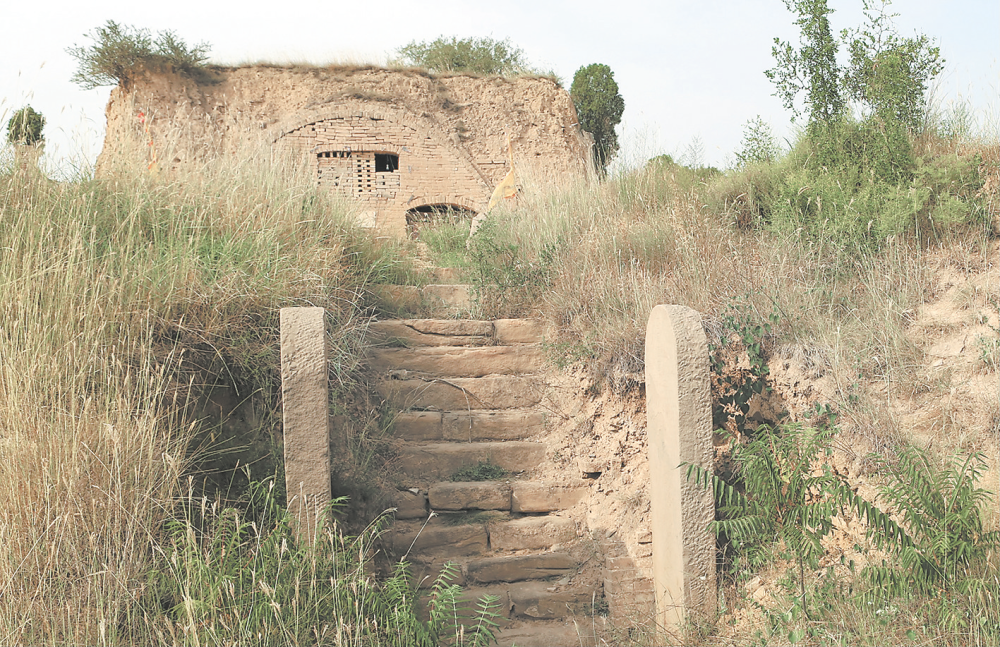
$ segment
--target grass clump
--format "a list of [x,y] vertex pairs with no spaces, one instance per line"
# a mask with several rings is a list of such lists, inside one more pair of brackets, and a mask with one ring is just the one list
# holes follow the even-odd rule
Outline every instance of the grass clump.
[[182,506],[183,515],[167,523],[168,540],[142,600],[154,636],[159,644],[238,644],[249,642],[264,644],[438,645],[444,642],[471,646],[489,644],[496,629],[498,599],[486,597],[470,608],[459,600],[461,588],[451,583],[457,574],[454,565],[448,564],[434,581],[425,605],[430,613],[423,618],[407,563],[395,563],[386,577],[379,577],[369,567],[385,517],[378,519],[356,537],[346,536],[332,517],[343,504],[343,499],[334,500],[312,537],[295,536],[289,514],[276,500],[273,479],[262,482],[252,481],[244,507],[221,507],[219,502],[193,498],[190,488]]
[[480,481],[489,481],[502,479],[510,473],[507,470],[487,459],[461,468],[454,473],[450,478],[451,481],[457,482]]

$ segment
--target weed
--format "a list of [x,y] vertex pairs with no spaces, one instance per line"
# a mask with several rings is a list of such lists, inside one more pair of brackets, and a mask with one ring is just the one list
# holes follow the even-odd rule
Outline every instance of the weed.
[[505,469],[487,459],[461,468],[454,473],[450,478],[451,481],[460,482],[501,480],[510,473]]

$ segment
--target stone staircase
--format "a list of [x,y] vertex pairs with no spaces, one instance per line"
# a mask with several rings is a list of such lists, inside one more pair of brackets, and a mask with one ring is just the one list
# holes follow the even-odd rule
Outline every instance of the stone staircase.
[[[395,524],[387,538],[393,559],[407,559],[421,588],[429,588],[446,562],[454,562],[470,608],[484,594],[500,598],[499,645],[594,645],[592,612],[602,597],[601,585],[579,575],[588,559],[600,560],[580,523],[563,512],[587,497],[590,483],[579,476],[566,480],[542,480],[539,475],[546,460],[544,399],[546,386],[539,372],[544,363],[541,322],[532,320],[395,319],[376,322],[370,328],[373,344],[366,361],[377,378],[376,388],[395,416],[391,427],[398,456]],[[431,299],[436,311],[451,314],[468,307],[468,291],[462,286],[428,286],[422,289],[396,290],[400,311]],[[471,475],[499,466],[506,474],[493,480],[452,480],[461,469]]]

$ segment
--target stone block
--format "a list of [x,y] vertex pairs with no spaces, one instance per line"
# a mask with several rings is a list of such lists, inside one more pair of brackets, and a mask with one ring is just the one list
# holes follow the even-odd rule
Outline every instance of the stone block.
[[495,337],[497,342],[503,344],[538,343],[543,341],[544,324],[541,320],[529,319],[501,319],[494,321]]
[[392,422],[391,429],[392,436],[410,441],[431,440],[440,440],[442,436],[442,412],[414,411],[412,412],[402,412],[396,415]]
[[461,556],[480,555],[487,551],[487,535],[485,527],[480,524],[450,525],[442,523],[430,523],[425,526],[421,523],[411,522],[398,522],[394,525],[391,535],[391,543],[394,557],[398,559],[403,557],[409,550],[412,555],[419,555],[423,560],[448,559]]
[[437,483],[429,488],[428,495],[431,509],[437,511],[482,510],[509,510],[511,503],[511,493],[510,486],[506,483],[490,481],[480,482],[461,482]]
[[530,407],[540,403],[545,384],[536,378],[516,376],[491,376],[479,378],[453,378],[446,380],[400,379],[383,380],[376,385],[379,395],[401,408],[454,411],[485,409],[504,409]]
[[574,647],[600,644],[591,624],[570,621],[556,622],[522,621],[514,621],[510,626],[502,629],[495,634],[498,647]]
[[504,442],[460,443],[403,443],[398,446],[399,457],[398,462],[399,470],[405,475],[424,482],[448,479],[461,468],[484,461],[489,461],[511,472],[534,469],[543,461],[545,456],[545,446],[540,443],[521,441]]
[[282,308],[279,313],[282,392],[283,444],[286,486],[290,511],[299,532],[315,528],[317,516],[331,499],[330,427],[328,397],[328,346],[325,325],[325,312],[323,308]]
[[493,324],[487,321],[410,319],[408,320],[388,320],[371,323],[368,330],[369,338],[376,343],[406,346],[481,346],[492,344],[493,339]]
[[424,518],[428,515],[427,508],[427,498],[424,494],[419,492],[415,493],[405,490],[396,492],[393,497],[392,504],[396,509],[395,516],[396,519],[405,519]]
[[489,528],[490,546],[496,550],[548,549],[557,544],[563,544],[575,540],[577,536],[575,522],[571,519],[553,516],[541,516],[539,517],[526,517],[505,522],[491,524]]
[[456,377],[481,377],[489,375],[512,375],[536,373],[544,361],[542,350],[534,346],[510,347],[499,346],[477,347],[463,347],[440,346],[436,347],[402,348],[373,348],[367,354],[368,365],[376,372],[407,371],[416,374]]
[[512,483],[512,505],[511,510],[515,512],[532,513],[548,512],[562,510],[572,507],[585,498],[589,493],[589,484],[584,483],[574,484],[551,484],[529,481],[517,481]]
[[446,440],[470,441],[485,440],[516,440],[529,437],[545,431],[545,415],[537,411],[501,411],[459,412],[445,413],[442,423],[442,437]]
[[585,615],[592,611],[595,591],[582,589],[555,587],[545,582],[525,582],[510,585],[508,590],[513,614],[519,617],[535,619],[559,619],[574,615]]
[[470,561],[467,566],[469,577],[476,582],[512,582],[561,576],[574,573],[579,565],[567,552],[553,552],[531,555],[502,556]]
[[695,623],[709,621],[716,616],[716,540],[706,527],[716,516],[711,488],[705,488],[686,478],[681,464],[697,465],[711,472],[713,456],[709,353],[700,315],[688,307],[659,305],[651,311],[646,332],[645,369],[649,471],[657,477],[650,480],[651,521],[652,547],[654,585],[657,609],[657,624],[665,637]]

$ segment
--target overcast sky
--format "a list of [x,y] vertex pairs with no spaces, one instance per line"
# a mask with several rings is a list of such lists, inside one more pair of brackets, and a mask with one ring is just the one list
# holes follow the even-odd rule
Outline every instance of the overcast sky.
[[[772,66],[771,47],[774,37],[799,42],[793,17],[781,0],[595,1],[510,0],[503,2],[360,0],[288,0],[270,3],[175,0],[159,3],[113,0],[40,0],[36,2],[6,2],[0,13],[0,116],[5,124],[12,111],[28,103],[46,117],[47,165],[54,172],[95,160],[102,144],[109,87],[85,91],[69,82],[77,63],[64,49],[93,42],[84,35],[109,20],[154,31],[172,29],[188,43],[209,42],[212,63],[233,64],[256,61],[321,63],[347,59],[377,63],[411,40],[431,40],[439,36],[510,38],[534,66],[557,73],[567,89],[577,68],[592,63],[606,63],[613,70],[626,106],[620,134],[623,161],[634,163],[664,152],[680,158],[699,148],[702,163],[726,167],[739,147],[744,123],[759,114],[780,137],[791,137],[790,114],[783,109],[763,71]],[[891,6],[900,34],[908,36],[919,30],[937,40],[947,64],[936,91],[941,104],[964,101],[974,109],[982,127],[997,131],[1000,93],[1000,2],[996,0],[898,0]],[[862,24],[862,0],[829,0],[834,31]]]

